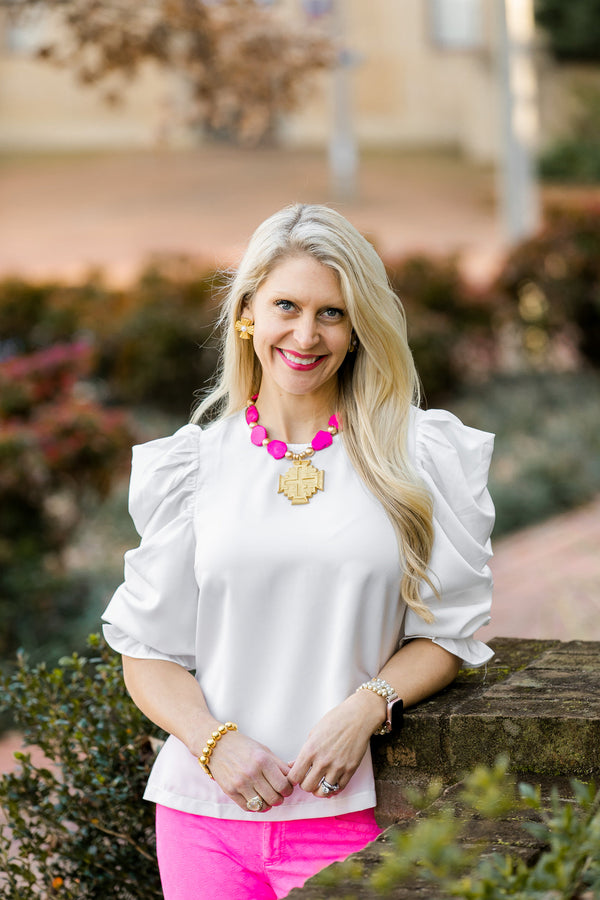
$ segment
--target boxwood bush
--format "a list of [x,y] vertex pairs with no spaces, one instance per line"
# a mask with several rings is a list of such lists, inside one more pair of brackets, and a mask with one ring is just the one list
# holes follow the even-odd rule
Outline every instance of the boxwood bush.
[[122,680],[120,657],[112,653],[97,635],[89,637],[89,655],[63,658],[57,666],[31,665],[21,656],[17,668],[0,675],[0,709],[9,710],[27,745],[40,747],[47,761],[36,766],[28,753],[18,753],[18,771],[0,778],[0,805],[7,820],[0,834],[0,895],[7,900],[39,900],[57,896],[77,900],[149,900],[162,897],[155,859],[153,807],[140,799],[162,734],[147,721],[128,698]]

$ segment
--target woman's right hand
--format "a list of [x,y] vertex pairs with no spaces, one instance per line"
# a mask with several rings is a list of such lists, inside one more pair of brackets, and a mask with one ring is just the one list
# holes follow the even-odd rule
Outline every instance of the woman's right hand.
[[286,797],[291,795],[293,788],[287,777],[291,767],[276,756],[265,746],[239,732],[228,732],[216,745],[210,758],[209,768],[215,780],[226,794],[242,809],[247,812],[247,801],[258,795],[265,802],[261,812],[265,812],[272,807],[281,805]]

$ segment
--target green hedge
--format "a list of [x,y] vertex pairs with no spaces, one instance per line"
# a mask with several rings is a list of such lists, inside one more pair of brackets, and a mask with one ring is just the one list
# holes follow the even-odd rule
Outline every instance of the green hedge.
[[560,369],[566,362],[571,366],[580,358],[595,367],[600,367],[600,204],[578,207],[552,209],[548,212],[546,223],[536,236],[519,244],[507,257],[500,272],[489,292],[490,303],[500,305],[511,326],[519,332],[523,351],[522,367]]
[[551,49],[555,57],[560,61],[600,62],[600,0],[539,0],[535,0],[536,23],[546,31]]
[[600,493],[600,374],[591,370],[572,373],[534,373],[497,377],[480,387],[461,392],[451,400],[448,407],[468,424],[497,434],[490,475],[490,489],[496,508],[495,537],[535,523],[589,501]]
[[[380,862],[368,870],[355,860],[337,865],[316,876],[315,881],[327,887],[324,897],[342,897],[346,900],[365,895],[364,884],[369,884],[369,894],[392,897],[417,896],[436,898],[455,897],[461,900],[504,900],[511,897],[517,900],[596,900],[600,894],[600,792],[595,785],[575,780],[571,781],[572,799],[561,801],[557,788],[552,789],[549,802],[543,800],[538,787],[522,783],[517,786],[508,773],[508,759],[500,757],[493,768],[477,767],[465,776],[461,789],[450,801],[432,801],[441,788],[434,783],[422,796],[407,788],[405,792],[414,805],[424,811],[417,821],[391,833]],[[522,823],[523,845],[532,836],[539,848],[529,865],[520,855],[489,851],[485,844],[502,845],[502,820]],[[462,842],[461,838],[470,822],[475,824],[476,833],[482,837],[478,845],[473,840]],[[401,888],[410,887],[406,895]],[[360,883],[363,889],[353,890]]]
[[107,288],[100,275],[91,275],[87,282],[77,285],[64,285],[54,282],[30,284],[21,279],[10,278],[0,282],[0,355],[25,354],[49,348],[58,343],[85,340],[93,347],[94,364],[91,374],[110,402],[130,405],[146,404],[187,417],[194,402],[194,393],[214,371],[216,352],[212,336],[215,298],[221,283],[218,275],[199,270],[187,259],[173,258],[156,261],[144,269],[135,283],[126,290]]
[[153,807],[140,799],[162,734],[141,715],[127,696],[122,681],[120,658],[107,649],[97,635],[89,639],[89,657],[73,656],[60,661],[58,667],[30,666],[21,658],[17,670],[0,675],[0,709],[9,710],[27,745],[41,748],[46,762],[36,766],[28,754],[18,754],[19,770],[0,778],[0,805],[9,824],[0,828],[0,890],[4,900],[45,900],[53,896],[83,900],[149,900],[162,897],[156,865]]

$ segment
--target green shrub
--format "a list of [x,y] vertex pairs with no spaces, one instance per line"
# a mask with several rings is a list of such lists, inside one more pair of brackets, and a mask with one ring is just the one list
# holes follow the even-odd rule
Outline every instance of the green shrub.
[[449,408],[469,425],[497,433],[490,475],[490,490],[496,506],[497,517],[494,532],[497,536],[534,523],[589,501],[600,492],[600,374],[591,371],[576,373],[531,373],[512,376],[497,376],[480,387],[460,392],[449,404]]
[[487,298],[469,286],[461,275],[455,259],[417,255],[404,258],[388,266],[388,272],[393,289],[401,299],[406,311],[410,344],[426,397],[431,405],[444,401],[459,386],[474,380],[485,379],[498,363],[494,308]]
[[536,22],[545,29],[548,35],[551,50],[556,58],[563,61],[573,61],[596,62],[600,59],[600,0],[539,0],[535,0],[535,10]]
[[574,79],[570,89],[571,95],[577,103],[576,112],[572,117],[568,134],[554,142],[541,153],[539,161],[539,173],[544,179],[571,182],[595,183],[600,181],[600,82],[595,84],[582,80]]
[[[452,801],[438,801],[415,822],[391,833],[380,862],[368,873],[355,861],[336,866],[316,876],[316,882],[338,890],[326,894],[351,900],[357,895],[352,886],[365,879],[375,894],[386,896],[405,896],[397,890],[409,880],[415,896],[457,897],[461,900],[501,900],[508,897],[525,900],[595,900],[600,894],[600,793],[593,784],[572,781],[573,800],[562,801],[556,788],[551,791],[549,804],[543,800],[539,788],[526,784],[519,785],[518,794],[507,772],[507,760],[501,758],[493,768],[478,767],[465,778],[462,788]],[[542,850],[530,867],[521,857],[498,853],[481,853],[485,848],[484,842],[474,847],[460,838],[472,818],[477,821],[477,834],[494,833],[493,823],[503,819],[522,820],[524,841],[530,833]],[[486,822],[491,820],[491,828],[485,828]]]
[[104,317],[109,321],[115,321],[116,311],[114,303],[115,292],[110,292],[103,284],[100,276],[91,275],[82,285],[68,285],[55,282],[28,282],[21,278],[8,278],[0,282],[0,357],[15,355],[24,355],[52,347],[58,343],[70,343],[85,339],[90,344],[98,326],[98,320]]
[[143,717],[125,693],[119,660],[96,635],[89,638],[90,658],[74,655],[50,669],[44,663],[32,668],[22,657],[15,672],[0,674],[0,708],[9,708],[26,744],[41,748],[47,761],[36,767],[27,753],[18,754],[20,770],[0,778],[0,804],[7,821],[0,834],[0,892],[5,900],[43,900],[55,896],[83,900],[149,900],[162,897],[155,857],[153,807],[140,799],[162,734]]
[[213,297],[219,290],[221,284],[218,275],[199,273],[189,261],[176,259],[162,261],[146,267],[136,283],[128,292],[120,314],[110,325],[104,322],[102,334],[99,328],[99,357],[98,375],[106,380],[112,395],[119,402],[129,404],[149,404],[165,411],[189,416],[196,393],[213,374],[217,358],[215,343],[211,341],[215,311]]
[[187,416],[194,402],[194,395],[212,374],[216,363],[216,350],[211,344],[214,313],[213,295],[218,293],[222,282],[217,274],[200,271],[190,260],[175,257],[159,259],[147,266],[133,285],[126,289],[109,289],[97,273],[80,285],[30,284],[18,279],[0,281],[0,358],[48,349],[59,343],[74,343],[84,338],[94,351],[94,365],[89,374],[101,383],[108,401],[127,404],[146,404]]
[[545,179],[566,182],[571,182],[588,184],[600,182],[600,141],[565,138],[555,142],[541,154],[539,161],[539,173]]
[[491,292],[498,302],[509,310],[511,321],[518,325],[524,355],[531,365],[551,368],[556,366],[561,344],[565,347],[572,345],[576,353],[596,367],[600,366],[600,206],[555,209],[549,212],[546,224],[537,235],[517,246],[509,255]]

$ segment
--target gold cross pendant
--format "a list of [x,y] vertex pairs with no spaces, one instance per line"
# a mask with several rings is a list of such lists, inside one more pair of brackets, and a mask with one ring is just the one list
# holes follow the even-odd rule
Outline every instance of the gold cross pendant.
[[315,468],[309,460],[303,460],[294,460],[294,464],[285,474],[279,477],[279,484],[278,493],[284,493],[293,505],[307,504],[312,496],[319,490],[324,490],[324,472]]

